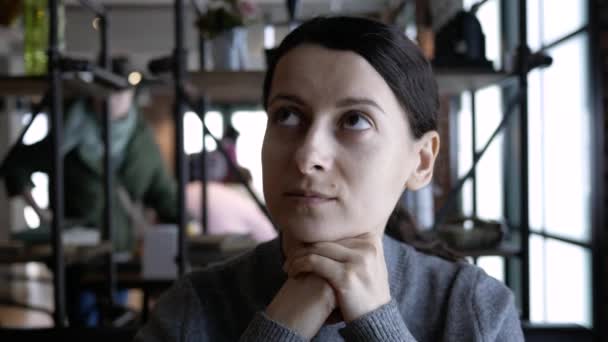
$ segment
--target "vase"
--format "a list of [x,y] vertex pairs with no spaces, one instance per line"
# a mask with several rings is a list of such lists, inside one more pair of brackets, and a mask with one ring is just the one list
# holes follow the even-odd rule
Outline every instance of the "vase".
[[[48,11],[48,0],[25,0],[23,4],[24,20],[24,59],[25,73],[28,75],[41,75],[47,73],[47,50],[49,46],[49,41],[50,17]],[[65,9],[63,1],[58,1],[58,34],[59,52],[65,51]]]
[[237,27],[224,32],[220,34],[212,40],[211,48],[212,50],[213,66],[214,70],[223,71],[232,71],[243,70],[247,68],[248,57],[247,30],[242,27]]

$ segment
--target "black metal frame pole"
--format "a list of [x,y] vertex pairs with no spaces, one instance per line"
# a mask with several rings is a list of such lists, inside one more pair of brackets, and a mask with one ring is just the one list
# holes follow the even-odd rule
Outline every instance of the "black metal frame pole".
[[202,234],[206,234],[208,231],[208,202],[207,171],[206,167],[207,161],[207,150],[206,143],[207,131],[204,127],[205,127],[204,120],[206,115],[207,109],[206,102],[204,99],[200,101],[199,109],[202,116],[201,122],[203,122],[202,126],[203,128],[202,137],[202,149],[200,158],[201,176],[201,218]]
[[[114,228],[113,215],[113,170],[114,166],[111,156],[111,148],[112,144],[111,137],[111,112],[108,98],[103,98],[102,131],[104,146],[104,155],[103,159],[104,175],[104,203],[103,236],[103,241],[110,243],[110,249],[106,259],[107,266],[106,270],[107,292],[107,300],[110,306],[112,306],[114,293],[116,289],[116,267],[114,263],[113,246],[113,232]],[[100,67],[111,72],[111,63],[109,49],[109,24],[108,15],[104,14],[103,16],[99,16],[100,20],[100,39],[101,43],[100,60]]]
[[[470,92],[471,99],[470,97],[471,112],[472,146],[472,155],[474,159],[477,152],[477,137],[476,122],[477,124],[476,115],[476,92],[473,88]],[[476,171],[474,168],[471,176],[472,186],[472,216],[475,217],[477,216],[477,186]]]
[[600,27],[600,5],[594,1],[589,0],[588,4],[590,41],[594,43],[589,44],[590,72],[592,85],[591,98],[593,116],[592,120],[594,148],[593,153],[592,182],[596,185],[592,187],[592,259],[593,309],[593,324],[596,341],[600,341],[608,333],[606,323],[608,323],[606,306],[605,283],[606,266],[605,251],[606,242],[605,227],[605,205],[604,201],[606,160],[604,153],[605,140],[604,131],[605,130],[603,96],[605,92],[605,85],[602,79],[607,70],[603,65],[600,44],[602,27]]
[[526,0],[519,0],[519,42],[518,61],[520,108],[519,106],[520,132],[520,216],[521,252],[521,292],[522,320],[529,320],[530,314],[529,261],[529,210],[528,147],[528,70],[528,63],[530,51],[527,42],[527,5]]
[[183,275],[186,270],[186,230],[185,193],[186,171],[185,165],[183,123],[185,91],[183,85],[185,78],[185,72],[186,54],[184,48],[184,5],[183,0],[175,0],[174,4],[175,46],[173,64],[173,69],[175,89],[175,104],[174,113],[175,127],[176,169],[178,184],[178,254],[176,258],[179,275]]
[[48,60],[48,75],[50,83],[50,107],[52,162],[52,170],[50,180],[51,206],[53,215],[51,228],[53,256],[52,260],[54,275],[54,312],[53,316],[55,327],[64,327],[66,322],[65,279],[65,268],[62,241],[62,228],[64,220],[63,157],[60,150],[62,142],[63,126],[61,69],[59,52],[58,19],[58,12],[59,0],[49,0],[48,7],[50,16]]

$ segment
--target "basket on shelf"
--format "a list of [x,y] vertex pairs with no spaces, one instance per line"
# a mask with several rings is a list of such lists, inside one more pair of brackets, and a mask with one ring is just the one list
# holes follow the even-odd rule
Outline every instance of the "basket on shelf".
[[494,248],[500,244],[505,236],[506,232],[506,226],[502,222],[491,220],[485,220],[478,218],[461,218],[437,226],[437,236],[448,244],[452,248],[460,251],[481,250]]

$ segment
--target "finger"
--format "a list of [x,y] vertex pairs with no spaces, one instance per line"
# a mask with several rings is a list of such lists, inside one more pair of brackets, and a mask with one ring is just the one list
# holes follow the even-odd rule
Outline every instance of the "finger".
[[326,280],[335,288],[342,287],[342,283],[345,276],[346,269],[346,265],[329,258],[320,255],[312,254],[300,258],[294,261],[291,265],[289,272],[289,277],[295,277],[300,274],[305,273],[312,273]]

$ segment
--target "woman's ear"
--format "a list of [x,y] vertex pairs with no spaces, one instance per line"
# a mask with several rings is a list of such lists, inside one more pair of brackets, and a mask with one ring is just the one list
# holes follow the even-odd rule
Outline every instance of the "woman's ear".
[[406,183],[406,188],[413,191],[420,189],[429,184],[433,176],[434,166],[440,147],[440,139],[439,134],[435,131],[426,132],[419,140],[415,142],[415,153],[417,153],[418,164]]

